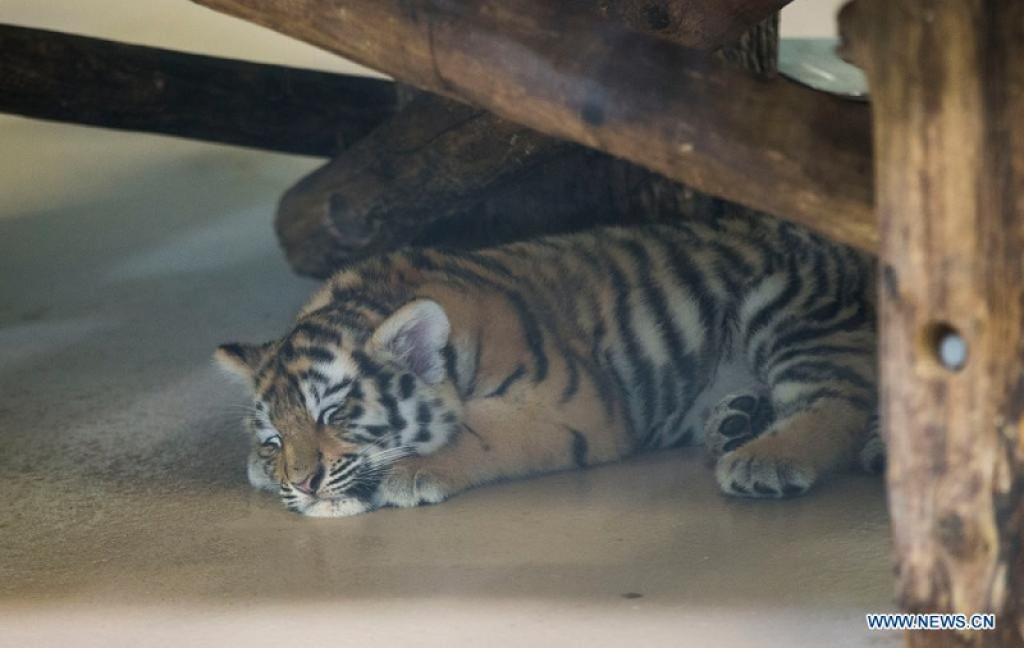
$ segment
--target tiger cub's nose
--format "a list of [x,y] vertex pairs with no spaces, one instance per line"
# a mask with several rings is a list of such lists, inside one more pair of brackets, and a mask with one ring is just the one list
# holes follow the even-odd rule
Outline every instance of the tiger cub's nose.
[[322,483],[325,473],[324,465],[320,465],[316,471],[310,475],[307,479],[300,483],[293,484],[293,487],[303,493],[311,495],[316,493]]

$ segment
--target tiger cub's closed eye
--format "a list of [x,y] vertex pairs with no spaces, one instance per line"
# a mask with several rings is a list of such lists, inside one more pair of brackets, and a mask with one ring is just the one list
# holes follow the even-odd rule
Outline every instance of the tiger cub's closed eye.
[[280,437],[275,435],[262,442],[258,447],[257,452],[258,456],[265,459],[275,456],[281,450],[281,441]]

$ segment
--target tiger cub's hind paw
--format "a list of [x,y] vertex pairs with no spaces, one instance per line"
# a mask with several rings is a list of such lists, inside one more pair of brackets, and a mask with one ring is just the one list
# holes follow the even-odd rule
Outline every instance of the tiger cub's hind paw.
[[713,407],[704,425],[704,436],[706,449],[712,458],[717,458],[738,448],[761,435],[771,425],[774,415],[771,404],[766,395],[746,392],[737,392],[725,396]]

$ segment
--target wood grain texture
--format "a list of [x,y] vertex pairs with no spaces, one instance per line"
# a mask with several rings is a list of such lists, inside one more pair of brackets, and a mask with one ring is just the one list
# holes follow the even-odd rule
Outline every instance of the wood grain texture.
[[710,50],[733,43],[752,26],[772,16],[793,0],[719,0],[715,2],[704,0],[589,0],[596,4],[599,11],[608,18],[649,34],[672,41],[689,48]]
[[[275,226],[291,267],[301,274],[322,278],[353,260],[410,245],[453,248],[476,248],[545,235],[575,231],[602,224],[621,224],[686,219],[714,219],[729,210],[734,218],[742,208],[701,194],[629,162],[578,145],[545,136],[481,110],[399,84],[400,112],[360,141],[290,189],[279,204]],[[755,72],[771,74],[776,68],[778,17],[763,21],[723,49],[731,63]]]
[[410,102],[399,113],[347,151],[294,186],[284,195],[277,213],[276,230],[292,266],[298,273],[322,277],[344,262],[398,248],[412,242],[433,223],[450,216],[452,212],[480,201],[482,190],[567,151],[569,144],[540,134],[461,103],[424,93]]
[[[900,604],[911,612],[999,613],[997,632],[919,633],[908,636],[910,646],[1021,646],[1018,610],[1019,584],[1012,569],[1018,557],[1022,519],[1022,413],[1024,409],[1024,266],[1024,4],[1016,0],[901,0],[858,0],[844,9],[840,20],[847,54],[867,70],[873,98],[877,194],[881,236],[881,293],[883,412],[890,452],[887,474]],[[958,338],[967,346],[963,366],[941,359],[940,344]]]
[[28,28],[0,25],[0,111],[36,118],[118,129],[164,134],[306,155],[329,156],[362,137],[395,111],[395,85],[386,81],[207,57]]
[[602,20],[592,12],[538,0],[479,0],[471,3],[446,0],[192,0],[282,32],[394,76],[397,80],[487,109],[505,119],[627,159],[701,191],[798,222],[840,241],[870,251],[878,246],[873,208],[869,116],[865,105],[835,98],[780,80],[760,80],[662,40]]

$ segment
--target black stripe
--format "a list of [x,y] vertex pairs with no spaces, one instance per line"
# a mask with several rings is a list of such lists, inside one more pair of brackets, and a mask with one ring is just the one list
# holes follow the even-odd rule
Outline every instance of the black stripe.
[[862,346],[850,345],[819,344],[808,346],[789,348],[770,358],[768,363],[771,367],[783,364],[800,356],[823,359],[835,355],[866,355],[870,352]]
[[310,368],[299,373],[299,378],[304,381],[317,383],[324,385],[330,382],[330,380],[328,376],[322,372],[314,368]]
[[508,376],[492,391],[485,396],[485,398],[502,397],[515,382],[523,378],[527,374],[525,367],[519,364],[513,373]]
[[534,383],[539,383],[546,379],[549,367],[548,360],[544,347],[544,337],[540,327],[521,295],[516,292],[507,296],[515,309],[523,326],[527,345],[534,359]]
[[804,320],[813,320],[819,322],[825,322],[830,321],[839,316],[846,305],[839,296],[835,296],[825,304],[812,308],[808,308],[802,309],[802,314],[801,318]]
[[359,466],[358,462],[352,461],[346,461],[336,470],[332,470],[329,476],[329,480],[326,485],[328,488],[334,486],[347,479],[350,478]]
[[292,374],[288,373],[286,377],[288,383],[291,388],[291,393],[296,396],[297,396],[304,408],[308,405],[305,395],[298,378]]
[[695,426],[691,425],[682,431],[680,435],[674,439],[668,447],[675,448],[689,445],[694,439],[696,432]]
[[363,341],[368,336],[368,332],[373,328],[373,323],[369,317],[357,311],[351,310],[342,311],[335,309],[321,315],[332,325],[346,330],[352,333],[357,341]]
[[722,277],[727,279],[730,288],[736,287],[746,279],[760,274],[758,270],[746,260],[745,256],[719,241],[714,241],[709,244],[716,256],[721,257],[722,265],[718,270]]
[[353,382],[353,383],[348,395],[348,398],[355,400],[361,400],[364,398],[364,394],[362,386],[360,382]]
[[378,489],[383,477],[382,472],[370,472],[362,471],[358,478],[352,486],[346,490],[346,495],[357,499],[364,502],[370,501]]
[[567,428],[571,436],[570,451],[575,465],[582,468],[587,466],[587,458],[589,450],[589,445],[585,435],[581,432],[572,428]]
[[327,398],[336,394],[352,384],[352,378],[346,378],[327,388],[323,394],[323,398]]
[[375,379],[379,393],[383,394],[387,392],[390,392],[393,379],[394,379],[394,374],[388,371],[381,371],[377,374]]
[[390,429],[386,426],[366,426],[368,427],[354,432],[350,432],[345,435],[346,441],[357,443],[374,444],[379,443],[380,436],[384,433],[372,428],[380,428],[386,431]]
[[482,268],[506,278],[511,277],[512,274],[506,266],[493,256],[493,251],[491,254],[483,253],[469,253],[462,256],[462,261],[474,264]]
[[510,304],[519,318],[527,344],[535,361],[534,380],[537,384],[546,378],[548,371],[548,361],[544,348],[544,336],[541,328],[521,293],[486,277],[453,263],[441,264],[431,258],[429,251],[413,249],[405,252],[406,256],[414,266],[422,270],[442,273],[450,278],[457,278],[472,284],[481,284],[491,288],[502,295]]
[[784,369],[773,377],[772,383],[777,384],[781,382],[796,382],[809,383],[827,381],[841,381],[867,391],[875,391],[875,383],[850,368],[834,363],[823,360],[810,360],[796,363]]
[[785,307],[789,305],[802,289],[802,280],[798,274],[791,269],[786,274],[787,283],[781,293],[764,306],[752,317],[747,320],[746,325],[745,338],[748,342],[777,316]]
[[299,358],[298,350],[291,339],[286,339],[279,347],[276,353],[275,358],[282,368],[287,364],[291,363]]
[[394,309],[391,305],[371,296],[365,289],[332,287],[332,301],[338,304],[354,305],[360,308],[372,311],[377,314],[382,315],[389,315]]
[[314,361],[322,363],[332,363],[335,359],[335,355],[329,350],[323,347],[315,346],[310,347],[305,347],[300,350],[302,354]]
[[342,334],[338,330],[326,327],[318,323],[307,320],[297,324],[293,329],[292,334],[301,334],[311,341],[319,341],[331,343],[340,347],[342,340]]
[[564,357],[567,364],[567,368],[569,375],[561,396],[560,402],[564,403],[569,401],[579,391],[580,381],[579,371],[575,361],[571,355],[566,354]]
[[455,350],[452,344],[447,343],[442,350],[442,354],[444,361],[446,375],[456,387],[461,389],[457,368],[457,358]]
[[[705,334],[705,344],[694,352],[680,356],[675,360],[677,371],[683,380],[685,389],[695,388],[695,382],[707,380],[707,376],[698,377],[698,369],[703,366],[705,374],[719,359],[720,349],[730,348],[733,328],[730,316],[731,310],[727,304],[722,304],[709,287],[704,269],[689,259],[681,250],[668,247],[662,241],[662,247],[668,260],[673,278],[686,290],[689,299],[695,301],[700,325]],[[730,295],[735,294],[742,290],[740,282],[734,282]],[[741,259],[737,263],[745,268],[750,266]],[[677,329],[681,323],[672,321],[671,325]],[[723,277],[736,272],[734,267],[731,273],[722,274]]]
[[317,419],[317,424],[322,425],[331,420],[334,414],[340,409],[341,405],[337,404],[336,405],[332,405],[326,408],[319,413]]
[[865,305],[861,304],[854,312],[842,320],[819,327],[807,327],[805,321],[798,322],[796,326],[784,333],[778,333],[770,346],[765,345],[758,349],[755,355],[755,366],[763,366],[770,354],[826,338],[838,332],[856,331],[871,326],[872,322],[869,318]]
[[430,423],[432,420],[432,412],[428,403],[422,401],[417,404],[417,410],[416,419],[418,423],[423,424]]
[[476,336],[472,368],[472,373],[468,382],[465,397],[472,396],[475,392],[478,385],[478,374],[480,365],[482,350],[482,335],[478,332]]
[[820,400],[841,400],[849,403],[860,410],[872,410],[876,407],[874,399],[856,395],[851,395],[828,387],[824,387],[802,395],[793,401],[782,403],[773,403],[777,411],[776,425],[781,425],[784,420],[809,409]]
[[373,376],[377,374],[382,370],[382,366],[371,358],[363,351],[358,350],[352,353],[352,360],[356,363],[358,372],[365,376]]
[[397,400],[392,394],[382,394],[380,398],[380,403],[384,406],[388,413],[388,424],[396,431],[404,430],[406,426],[406,421],[401,415],[399,411]]
[[650,422],[656,411],[656,392],[653,368],[639,342],[632,326],[632,313],[629,302],[630,288],[622,271],[610,257],[605,257],[605,264],[610,276],[615,294],[614,318],[623,344],[623,351],[630,366],[632,381],[636,383],[636,389],[628,389],[625,393],[637,396],[642,402],[641,429],[647,430],[650,426]]
[[824,297],[830,297],[831,275],[829,261],[835,258],[824,249],[816,248],[810,251],[811,260],[805,267],[810,269],[810,275],[813,280],[813,288],[806,291],[804,301],[799,309],[801,313],[806,313],[812,310],[812,305]]
[[409,399],[413,393],[415,385],[415,379],[411,373],[403,373],[399,381],[399,391],[400,397],[404,400]]
[[[658,418],[663,420],[678,410],[680,396],[696,398],[697,385],[706,382],[696,357],[687,352],[681,332],[669,309],[665,292],[653,279],[651,258],[645,249],[633,240],[623,243],[637,264],[641,286],[660,329],[662,339],[669,350],[668,363],[662,367],[660,384],[662,409]],[[712,336],[706,324],[716,316],[717,309],[704,280],[703,274],[679,254],[662,246],[663,254],[674,263],[674,271],[685,273],[679,278],[687,280],[683,286],[689,294],[687,299],[695,299],[700,326]],[[658,435],[655,427],[649,427],[640,443],[642,447],[649,447],[654,444]],[[714,348],[713,343],[704,348]]]

